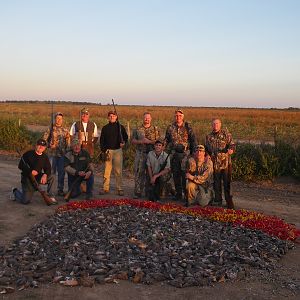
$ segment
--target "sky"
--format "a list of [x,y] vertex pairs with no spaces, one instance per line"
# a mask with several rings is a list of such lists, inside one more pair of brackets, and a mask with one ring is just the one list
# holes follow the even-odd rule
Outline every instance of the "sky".
[[249,1],[233,0],[135,0],[104,0],[0,0],[0,100],[54,100],[99,102],[103,104],[109,103],[113,97],[118,104],[226,107],[260,107],[273,108],[300,107],[300,0],[253,0]]

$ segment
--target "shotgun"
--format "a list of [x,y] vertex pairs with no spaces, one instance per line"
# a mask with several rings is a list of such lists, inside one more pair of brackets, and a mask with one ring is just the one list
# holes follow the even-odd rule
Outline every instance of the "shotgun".
[[119,117],[116,110],[115,104],[113,99],[112,98],[112,102],[114,109],[115,114],[117,117],[117,121],[119,129],[120,138],[120,142],[123,144],[124,143],[124,139],[122,134],[121,125],[119,121]]

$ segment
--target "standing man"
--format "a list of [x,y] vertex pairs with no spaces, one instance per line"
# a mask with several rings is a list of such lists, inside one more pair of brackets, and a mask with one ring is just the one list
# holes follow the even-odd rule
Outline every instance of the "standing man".
[[90,114],[87,108],[83,108],[81,111],[81,120],[73,123],[70,130],[70,134],[72,138],[76,138],[80,141],[82,149],[86,149],[89,153],[91,157],[93,156],[94,152],[94,146],[98,140],[98,132],[96,123],[92,122],[89,120],[90,116]]
[[93,166],[91,162],[91,158],[89,154],[85,149],[81,149],[81,145],[79,140],[76,138],[72,140],[72,150],[67,152],[64,158],[64,162],[65,170],[68,175],[68,186],[69,192],[72,188],[71,194],[71,198],[75,198],[81,194],[80,185],[82,181],[86,181],[86,199],[88,200],[92,198],[93,194],[94,177],[93,172]]
[[102,129],[100,139],[100,147],[102,152],[108,152],[108,160],[105,161],[105,168],[103,178],[103,187],[100,191],[100,195],[104,194],[109,193],[110,187],[110,176],[113,168],[116,181],[116,185],[117,195],[124,196],[122,177],[123,159],[123,153],[122,149],[125,145],[128,140],[128,136],[124,127],[124,126],[119,123],[117,115],[115,111],[108,111],[108,123]]
[[202,145],[197,145],[194,150],[193,155],[188,158],[186,162],[185,169],[187,182],[186,184],[187,206],[197,203],[201,206],[206,206],[212,201],[214,197],[213,184],[213,164],[209,156],[205,156],[205,147]]
[[175,186],[176,192],[176,200],[182,200],[183,194],[185,190],[185,186],[186,180],[184,171],[181,167],[183,158],[185,157],[193,150],[196,143],[194,134],[190,124],[184,121],[184,115],[182,109],[177,109],[174,116],[176,121],[168,127],[166,131],[165,140],[166,138],[167,147],[172,154],[171,163],[171,169]]
[[156,140],[160,138],[160,134],[159,130],[157,126],[151,125],[152,118],[150,112],[145,112],[143,115],[143,124],[139,127],[133,132],[132,144],[136,145],[136,151],[134,165],[135,180],[134,195],[135,199],[141,198],[143,190],[147,195],[147,187],[146,182],[149,183],[149,178],[147,175],[147,169],[146,162],[148,153],[154,149],[154,144]]
[[214,181],[215,203],[216,205],[221,206],[222,204],[222,180],[223,182],[224,191],[225,199],[227,204],[227,208],[234,209],[234,206],[231,193],[231,177],[232,171],[231,156],[235,150],[235,145],[232,139],[232,135],[229,133],[227,129],[221,129],[222,124],[220,119],[217,118],[212,120],[212,132],[206,136],[206,147],[207,151],[210,155],[213,163],[214,171]]
[[60,196],[64,196],[64,179],[65,175],[64,166],[64,156],[68,149],[70,145],[70,137],[69,130],[63,126],[63,115],[61,112],[57,112],[54,117],[55,117],[55,121],[47,130],[44,134],[43,137],[44,140],[48,141],[48,145],[49,149],[47,154],[49,156],[52,167],[52,174],[58,174],[58,181],[57,186],[58,190],[57,195]]
[[164,142],[159,139],[155,141],[154,150],[150,151],[147,156],[147,167],[150,180],[149,191],[149,200],[154,201],[160,200],[160,196],[163,188],[166,184],[170,177],[166,175],[170,172],[170,159],[167,153],[163,151],[163,144]]
[[30,150],[24,153],[19,163],[18,168],[22,171],[21,176],[22,191],[20,191],[16,188],[13,189],[14,200],[25,205],[30,203],[34,193],[37,189],[34,185],[31,176],[33,176],[41,191],[48,193],[49,197],[49,202],[46,204],[58,204],[53,195],[53,185],[54,179],[51,175],[51,165],[48,156],[44,152],[47,146],[47,142],[43,139],[38,139],[34,150]]

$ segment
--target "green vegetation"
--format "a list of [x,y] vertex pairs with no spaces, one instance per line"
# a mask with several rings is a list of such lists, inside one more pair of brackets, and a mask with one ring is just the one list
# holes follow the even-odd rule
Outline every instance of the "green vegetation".
[[[229,129],[237,143],[237,150],[233,157],[233,178],[242,180],[271,179],[280,176],[293,176],[300,179],[300,110],[290,109],[281,110],[273,109],[249,109],[227,108],[200,108],[184,107],[185,118],[191,123],[199,143],[203,143],[206,134],[211,131],[210,122],[213,117],[221,117],[223,125]],[[8,102],[2,102],[0,106],[0,149],[14,151],[23,151],[31,147],[42,133],[28,131],[25,125],[49,125],[51,118],[51,102],[40,103]],[[117,106],[121,123],[132,131],[141,121],[143,112],[148,111],[152,114],[153,122],[158,125],[163,135],[168,124],[172,122],[174,107],[138,106]],[[65,125],[70,126],[72,122],[79,119],[79,111],[84,106],[88,107],[91,113],[91,119],[97,123],[100,130],[107,122],[107,112],[113,108],[109,105],[104,105],[85,103],[59,103],[54,104],[54,111],[60,111],[64,113]],[[124,150],[124,167],[132,171],[133,166],[135,147],[129,144]],[[98,149],[96,149],[95,157],[97,157]]]

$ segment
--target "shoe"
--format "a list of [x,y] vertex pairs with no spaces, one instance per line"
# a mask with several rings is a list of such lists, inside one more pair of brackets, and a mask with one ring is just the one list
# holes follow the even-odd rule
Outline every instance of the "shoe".
[[58,190],[57,195],[58,196],[65,196],[64,192],[62,191],[64,190]]
[[11,190],[10,197],[9,195],[10,200],[15,201],[16,201],[15,195],[14,192],[18,189],[16,188],[12,188]]
[[142,194],[140,193],[135,193],[133,197],[133,199],[140,199],[142,196]]
[[124,191],[122,190],[118,190],[117,193],[119,196],[124,196]]
[[100,189],[99,194],[102,195],[108,194],[110,192],[108,190]]
[[57,200],[52,196],[49,197],[51,201],[50,205],[54,205],[58,204]]
[[93,195],[94,194],[90,193],[86,195],[86,200],[88,200],[93,199]]

